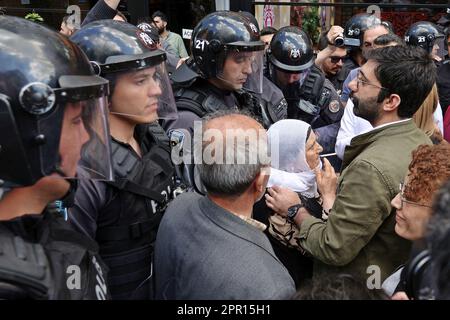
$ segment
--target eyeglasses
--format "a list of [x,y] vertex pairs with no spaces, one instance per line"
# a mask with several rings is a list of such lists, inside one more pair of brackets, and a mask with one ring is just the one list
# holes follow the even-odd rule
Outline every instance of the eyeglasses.
[[403,209],[403,203],[408,203],[412,205],[424,207],[431,208],[431,206],[422,204],[416,202],[410,201],[405,199],[404,194],[404,188],[405,186],[403,182],[399,184],[399,191],[400,195],[401,203],[400,209]]
[[346,57],[347,56],[340,57],[342,56],[330,56],[331,63],[336,64],[340,61],[344,62],[344,60]]
[[388,91],[390,90],[386,88],[375,84],[373,84],[367,81],[361,79],[361,74],[359,70],[356,78],[357,79],[355,79],[357,83],[357,89],[359,89],[360,82],[361,83],[364,85],[370,85],[378,88],[384,90]]

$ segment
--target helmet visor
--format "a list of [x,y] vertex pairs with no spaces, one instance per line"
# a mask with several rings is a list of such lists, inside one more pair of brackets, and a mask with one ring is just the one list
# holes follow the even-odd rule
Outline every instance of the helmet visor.
[[432,52],[433,55],[439,57],[440,59],[444,59],[444,58],[447,53],[446,49],[447,49],[446,37],[438,37],[434,42]]
[[270,75],[273,80],[274,84],[278,86],[283,92],[286,98],[287,91],[289,93],[289,98],[291,98],[291,93],[289,89],[295,89],[294,92],[299,92],[300,87],[302,86],[309,73],[312,68],[309,67],[300,71],[294,72],[288,72],[279,68],[272,64],[269,64],[269,69]]
[[239,90],[243,88],[259,94],[262,93],[263,69],[263,59],[264,51],[237,51],[232,51],[227,54],[223,64],[222,70],[217,73],[217,78],[226,83],[230,90]]
[[[60,121],[60,135],[47,136],[47,142],[41,147],[40,152],[42,171],[43,175],[67,178],[78,179],[113,180],[109,129],[108,124],[108,104],[107,100],[108,92],[107,81],[98,77],[62,76],[59,81],[62,89],[58,89],[56,93],[58,104],[57,110],[48,117],[44,117],[38,124],[41,132],[51,132],[56,123],[50,117],[58,117]],[[59,152],[55,155],[52,146],[59,145]],[[88,87],[85,81],[90,81]]]

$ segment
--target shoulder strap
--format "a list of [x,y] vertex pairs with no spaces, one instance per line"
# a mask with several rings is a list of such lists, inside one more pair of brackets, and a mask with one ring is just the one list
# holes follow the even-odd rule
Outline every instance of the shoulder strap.
[[139,162],[139,157],[116,141],[112,140],[111,142],[112,156],[113,161],[114,173],[115,177],[124,178],[128,176],[135,169]]
[[201,118],[208,112],[203,108],[203,102],[207,99],[207,95],[203,92],[190,89],[192,88],[179,88],[174,94],[176,101],[177,109],[182,110],[189,111],[195,114]]
[[320,92],[323,86],[325,79],[324,74],[314,64],[309,73],[302,86],[301,90],[301,94],[304,99],[316,105],[317,105],[320,98]]
[[154,191],[151,189],[140,185],[135,183],[132,181],[125,179],[117,179],[116,181],[112,182],[107,182],[110,184],[117,188],[117,189],[130,192],[143,197],[149,198],[158,202],[163,203],[165,202],[165,197],[159,193]]
[[171,149],[170,144],[170,140],[168,136],[164,130],[159,124],[158,122],[154,122],[150,124],[148,124],[148,129],[147,131],[150,136],[152,139],[157,145],[165,150],[170,153]]

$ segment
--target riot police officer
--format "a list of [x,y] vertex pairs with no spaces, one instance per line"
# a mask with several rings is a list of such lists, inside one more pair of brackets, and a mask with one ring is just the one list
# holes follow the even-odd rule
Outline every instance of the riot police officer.
[[345,26],[344,31],[344,44],[349,50],[349,56],[345,61],[344,65],[347,69],[351,70],[361,66],[364,64],[365,60],[362,49],[364,33],[366,30],[373,26],[381,24],[381,20],[373,14],[361,13],[353,16],[348,20]]
[[[431,54],[437,66],[439,66],[442,59],[445,47],[444,43],[445,35],[439,31],[438,27],[434,23],[427,21],[420,21],[411,25],[408,29],[405,34],[405,44],[410,45],[419,46]],[[441,55],[438,54],[438,50],[441,50]]]
[[310,124],[315,131],[319,133],[319,142],[324,149],[325,153],[333,152],[340,121],[343,114],[343,109],[339,101],[339,96],[331,83],[314,63],[312,44],[306,33],[298,28],[289,26],[279,29],[272,39],[268,53],[268,65],[270,78],[283,92],[288,104],[288,118],[302,120]]
[[[164,127],[168,129],[176,129],[180,128],[192,130],[194,121],[209,113],[219,110],[236,108],[246,110],[257,116],[267,125],[283,118],[283,105],[268,109],[261,108],[258,95],[262,93],[264,43],[259,40],[259,27],[240,12],[218,11],[208,15],[200,21],[193,31],[192,40],[192,59],[197,73],[190,72],[186,66],[175,71],[172,77],[174,88],[174,93],[179,115],[179,119],[175,122],[167,122]],[[190,73],[191,77],[187,78],[184,73]]]
[[171,162],[169,141],[164,131],[158,124],[158,118],[176,119],[176,108],[165,65],[166,56],[164,52],[155,48],[147,33],[130,24],[111,20],[101,20],[86,25],[73,36],[72,40],[80,46],[95,65],[98,72],[110,81],[111,87],[109,110],[113,163],[115,182],[84,181],[80,184],[70,216],[72,223],[97,241],[100,247],[100,254],[110,270],[108,279],[113,299],[151,299],[152,253],[157,230],[166,206],[172,196],[174,168]]
[[107,112],[104,105],[108,94],[108,81],[95,75],[87,58],[81,50],[64,36],[45,27],[17,17],[0,16],[0,98],[0,176],[3,193],[0,203],[0,285],[0,299],[22,298],[51,299],[104,299],[110,297],[106,284],[106,269],[99,256],[96,242],[74,230],[59,214],[50,212],[45,206],[58,199],[69,198],[76,186],[77,164],[81,154],[92,152],[104,160],[100,163],[86,159],[82,162],[86,173],[77,176],[80,179],[100,178],[105,180],[112,179],[108,137]]

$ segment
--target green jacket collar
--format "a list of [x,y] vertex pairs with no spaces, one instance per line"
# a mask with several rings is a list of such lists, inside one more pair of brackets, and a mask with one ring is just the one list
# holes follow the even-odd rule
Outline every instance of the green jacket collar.
[[342,170],[346,167],[360,154],[369,146],[373,143],[381,138],[395,135],[399,134],[403,134],[417,130],[416,126],[412,119],[397,123],[390,125],[384,126],[378,129],[376,128],[370,131],[363,134],[357,136],[352,139],[350,145],[346,147],[342,166]]

